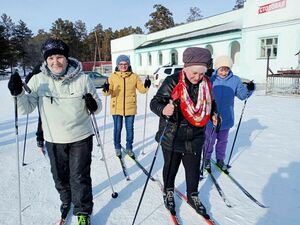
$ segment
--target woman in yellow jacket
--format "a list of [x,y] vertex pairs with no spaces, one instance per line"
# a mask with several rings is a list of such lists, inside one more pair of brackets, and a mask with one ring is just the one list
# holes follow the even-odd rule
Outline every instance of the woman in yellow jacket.
[[143,83],[137,74],[133,73],[130,64],[130,60],[128,56],[124,55],[119,55],[116,61],[116,67],[115,72],[110,75],[108,79],[108,83],[104,84],[103,91],[103,95],[107,96],[111,95],[110,108],[114,123],[114,145],[116,152],[117,157],[122,157],[121,150],[121,134],[123,123],[123,117],[125,117],[126,137],[126,150],[131,157],[135,157],[135,156],[132,150],[133,146],[134,130],[134,123],[135,115],[137,112],[137,101],[136,90],[143,94],[147,92],[151,84],[149,77]]

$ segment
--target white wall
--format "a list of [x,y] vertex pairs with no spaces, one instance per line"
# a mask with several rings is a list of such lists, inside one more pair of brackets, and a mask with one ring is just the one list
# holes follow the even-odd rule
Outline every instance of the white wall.
[[134,50],[143,43],[144,43],[146,39],[146,35],[140,34],[133,34],[120,38],[116,39],[111,41],[111,47],[112,63],[112,67],[115,68],[116,64],[116,58],[120,55],[122,54],[127,55],[130,57],[131,65],[135,65],[139,63],[135,57]]
[[274,36],[278,36],[277,57],[270,59],[270,67],[275,74],[278,70],[290,68],[296,68],[297,64],[297,56],[294,55],[300,50],[300,16],[296,9],[300,8],[300,0],[286,0],[286,7],[260,14],[258,12],[259,7],[276,1],[278,0],[254,0],[250,1],[247,1],[245,5],[245,17],[243,26],[242,37],[240,61],[241,61],[241,76],[254,80],[259,83],[266,83],[266,70],[267,60],[260,57],[260,38],[264,38]]
[[244,10],[245,8],[243,19],[244,17],[244,28],[253,27],[280,22],[289,20],[298,19],[299,17],[300,1],[298,0],[281,0],[281,1],[285,1],[285,7],[259,14],[259,7],[262,6],[279,1],[280,0],[247,0],[244,5]]

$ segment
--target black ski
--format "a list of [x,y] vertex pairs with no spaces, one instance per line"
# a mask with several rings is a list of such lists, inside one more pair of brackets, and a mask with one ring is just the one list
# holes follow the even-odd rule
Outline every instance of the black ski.
[[123,158],[122,159],[122,155],[121,154],[119,158],[118,156],[121,165],[124,176],[125,177],[128,182],[130,179],[127,169],[126,165]]
[[220,196],[223,200],[225,202],[226,206],[231,208],[232,206],[231,204],[226,197],[222,189],[218,183],[216,179],[211,172],[212,171],[208,171],[209,174],[211,179],[213,182]]
[[[167,209],[169,211],[171,218],[171,219],[174,224],[175,225],[180,225],[180,223],[178,217],[176,215],[176,211],[173,212]],[[162,192],[163,194],[163,185],[159,179],[156,179],[157,184],[159,185],[160,189]]]
[[214,160],[211,160],[214,164],[222,173],[227,175],[240,190],[250,199],[255,203],[258,205],[263,208],[268,208],[268,206],[265,206],[265,205],[261,203],[252,196],[238,181],[231,175],[227,169],[226,170],[222,170],[217,164]]
[[[149,174],[149,173],[141,164],[135,157],[131,157],[129,156],[127,151],[122,147],[123,150],[129,158],[133,160],[136,164],[144,173],[144,174],[148,176]],[[153,181],[156,181],[156,179],[151,176],[150,175],[150,179]]]
[[[181,200],[186,202],[188,206],[189,206],[194,210],[188,202],[187,196],[180,191],[176,188],[174,189],[176,190],[174,190],[177,195]],[[215,225],[215,223],[210,217],[208,214],[204,215],[200,214],[195,211],[197,214],[201,216],[208,225]]]

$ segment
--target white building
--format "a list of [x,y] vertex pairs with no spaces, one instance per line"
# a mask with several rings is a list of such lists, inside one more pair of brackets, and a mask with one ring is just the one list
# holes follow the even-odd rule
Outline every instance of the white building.
[[133,70],[137,73],[145,75],[152,75],[157,68],[163,65],[171,63],[182,65],[182,53],[188,47],[195,46],[208,48],[211,52],[214,58],[220,55],[227,54],[233,59],[234,63],[232,70],[241,77],[252,79],[258,83],[266,83],[266,65],[267,53],[270,53],[270,68],[274,71],[290,68],[296,68],[298,65],[298,57],[294,55],[300,50],[300,0],[249,0],[245,2],[244,8],[224,13],[214,16],[161,31],[145,35],[136,34],[113,40],[111,45],[113,68],[117,56],[124,53],[130,57]]

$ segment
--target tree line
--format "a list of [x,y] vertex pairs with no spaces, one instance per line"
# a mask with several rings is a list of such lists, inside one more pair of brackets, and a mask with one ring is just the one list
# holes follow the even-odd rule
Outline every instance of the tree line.
[[[16,66],[22,67],[25,75],[25,68],[32,68],[43,61],[40,49],[42,43],[50,37],[62,39],[70,46],[70,56],[77,58],[81,61],[92,61],[96,60],[111,61],[111,49],[110,44],[111,40],[132,34],[144,34],[143,30],[139,27],[134,27],[130,26],[114,31],[111,27],[104,29],[101,23],[98,24],[88,33],[85,23],[80,20],[74,22],[67,20],[63,20],[60,18],[53,22],[51,27],[48,32],[42,29],[38,30],[37,34],[33,35],[32,31],[29,29],[24,21],[20,20],[15,24],[8,15],[2,13],[0,23],[0,71],[8,68],[12,68]],[[145,27],[151,33],[155,32],[176,26],[172,14],[169,9],[158,3],[153,6],[154,11],[149,15],[150,19],[146,22]],[[198,7],[191,7],[187,17],[186,22],[191,22],[203,18],[201,11]],[[237,9],[243,7],[243,0],[237,0],[236,6],[232,9]]]

